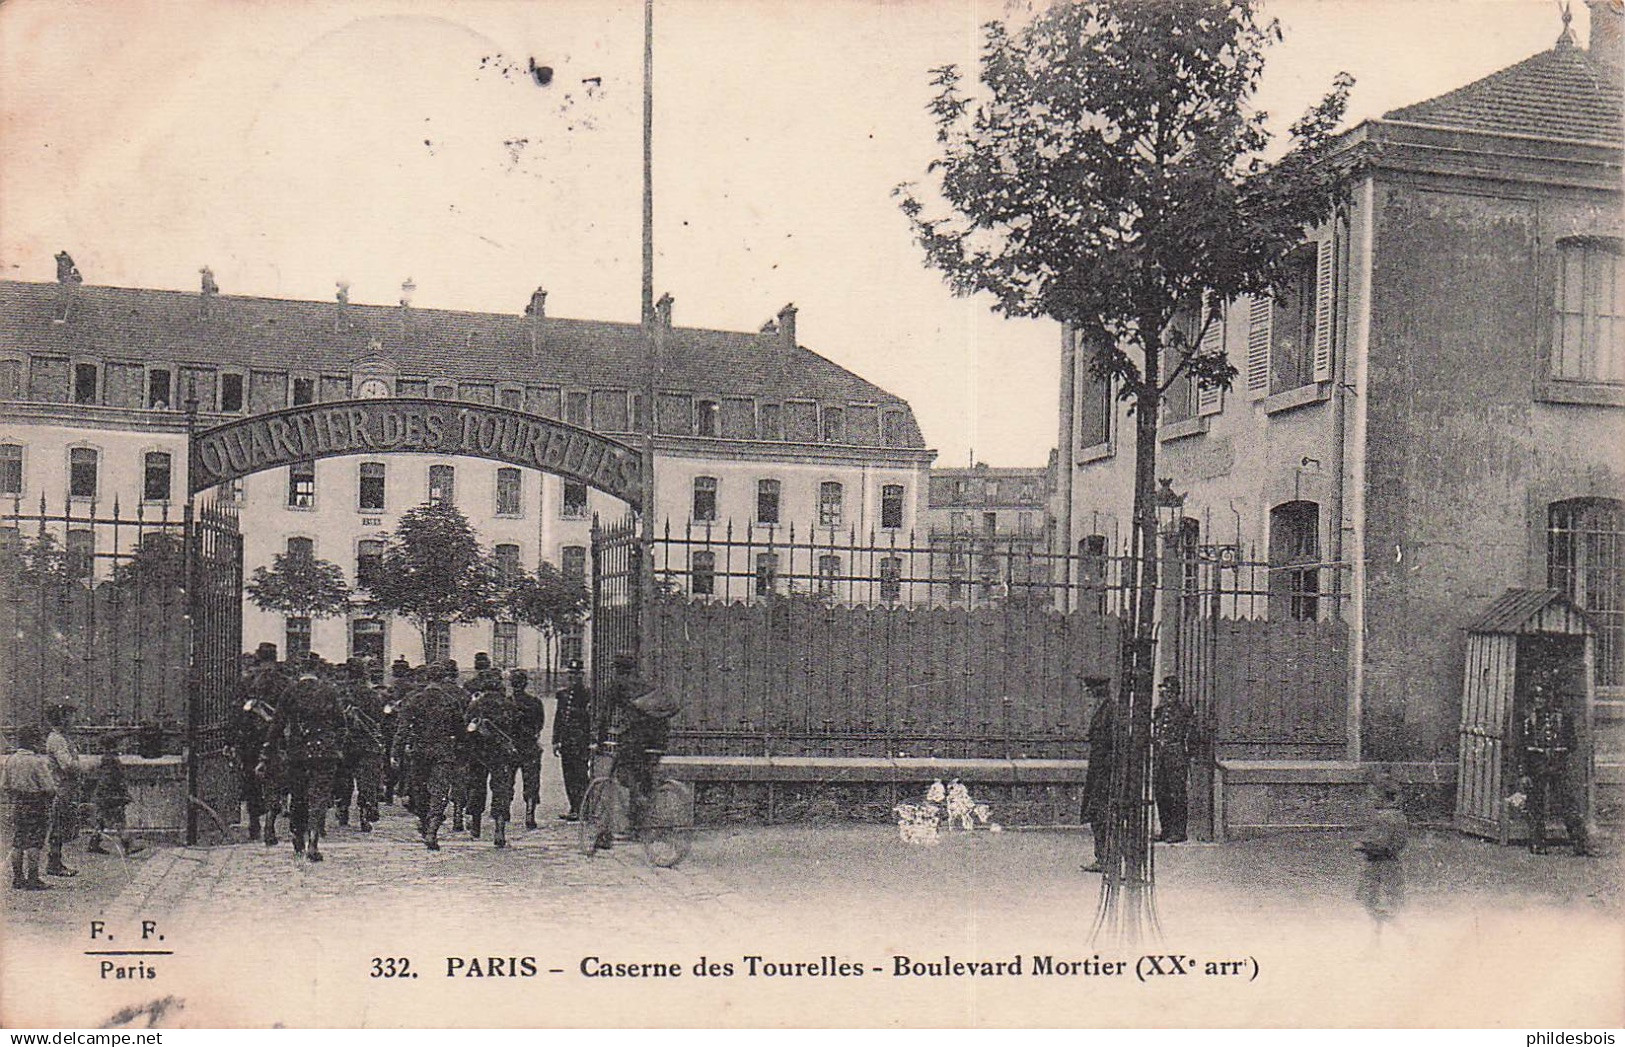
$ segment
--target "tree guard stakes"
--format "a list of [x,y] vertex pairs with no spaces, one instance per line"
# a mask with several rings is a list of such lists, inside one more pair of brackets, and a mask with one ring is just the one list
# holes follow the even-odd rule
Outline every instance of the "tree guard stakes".
[[189,492],[193,493],[258,472],[332,456],[389,453],[422,453],[479,457],[552,473],[610,494],[640,512],[644,501],[642,455],[637,449],[581,427],[509,409],[484,405],[396,398],[343,401],[306,405],[241,419],[193,433],[189,442]]

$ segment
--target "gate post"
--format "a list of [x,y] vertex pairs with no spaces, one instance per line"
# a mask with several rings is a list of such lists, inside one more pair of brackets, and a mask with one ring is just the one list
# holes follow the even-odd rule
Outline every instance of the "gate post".
[[199,839],[197,802],[200,792],[201,699],[199,646],[201,635],[198,625],[201,611],[200,560],[200,537],[197,526],[195,494],[192,489],[191,465],[194,460],[198,401],[190,391],[185,405],[188,445],[187,496],[183,513],[182,548],[183,552],[182,575],[185,581],[187,649],[185,752],[185,784],[186,796],[185,841],[188,846],[195,846]]

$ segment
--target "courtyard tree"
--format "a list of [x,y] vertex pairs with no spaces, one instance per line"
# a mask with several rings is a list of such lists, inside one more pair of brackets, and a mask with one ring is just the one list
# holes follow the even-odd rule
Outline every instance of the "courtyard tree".
[[420,504],[404,513],[395,529],[387,538],[379,568],[368,586],[373,607],[406,618],[418,630],[427,656],[439,649],[434,639],[444,627],[493,617],[497,610],[499,593],[496,572],[467,518],[451,503],[441,502]]
[[1096,379],[1110,382],[1134,421],[1135,467],[1125,626],[1116,701],[1118,744],[1097,931],[1130,938],[1155,925],[1148,804],[1157,542],[1157,438],[1162,399],[1175,381],[1193,380],[1204,389],[1226,388],[1236,373],[1221,351],[1203,351],[1203,335],[1241,295],[1268,295],[1285,281],[1306,229],[1332,215],[1339,181],[1326,159],[1353,80],[1339,73],[1327,93],[1290,127],[1284,147],[1272,160],[1268,115],[1252,105],[1268,48],[1282,37],[1277,21],[1262,19],[1253,0],[1062,0],[1019,23],[985,25],[978,92],[967,93],[957,66],[932,72],[938,154],[929,167],[930,185],[902,184],[895,192],[927,260],[960,295],[988,293],[997,314],[1055,319],[1072,331]]
[[[319,619],[341,616],[349,610],[352,592],[341,567],[329,561],[317,558],[312,553],[295,549],[274,555],[271,567],[258,566],[244,588],[249,600],[262,610],[292,618]],[[288,651],[288,656],[292,658],[296,652]]]
[[534,574],[523,572],[508,585],[503,600],[514,619],[539,630],[550,642],[578,627],[585,621],[590,603],[590,593],[581,579],[566,575],[556,565],[543,561]]

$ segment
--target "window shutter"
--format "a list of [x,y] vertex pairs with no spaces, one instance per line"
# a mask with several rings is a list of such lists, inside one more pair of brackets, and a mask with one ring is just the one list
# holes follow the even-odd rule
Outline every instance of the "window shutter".
[[1271,338],[1272,330],[1273,298],[1267,293],[1252,296],[1250,303],[1246,371],[1247,388],[1250,398],[1257,399],[1265,397],[1269,391]]
[[1316,294],[1313,357],[1313,380],[1317,382],[1330,381],[1332,377],[1332,358],[1334,310],[1334,240],[1329,236],[1317,242]]
[[[1199,348],[1202,355],[1220,354],[1225,351],[1225,316],[1222,310],[1220,316],[1210,323],[1203,335]],[[1223,405],[1223,389],[1218,387],[1209,388],[1198,385],[1197,392],[1197,416],[1206,416],[1221,413]]]

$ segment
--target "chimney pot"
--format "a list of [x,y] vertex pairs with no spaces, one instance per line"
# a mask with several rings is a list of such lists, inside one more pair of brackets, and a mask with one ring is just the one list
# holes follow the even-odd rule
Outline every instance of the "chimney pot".
[[796,333],[796,319],[798,310],[793,303],[788,303],[777,313],[778,328],[784,347],[789,350],[794,350],[798,345]]
[[401,285],[401,293],[400,304],[403,308],[407,308],[411,306],[412,298],[417,286],[409,276]]
[[204,266],[199,270],[200,276],[200,290],[202,295],[209,296],[217,294],[219,289],[212,270],[209,266]]
[[673,295],[664,292],[655,304],[656,319],[659,325],[667,330],[671,329],[674,301]]
[[71,256],[66,250],[61,250],[55,257],[57,268],[57,281],[62,284],[69,284],[76,285],[82,283],[82,277]]
[[776,335],[778,331],[778,326],[777,321],[773,319],[769,319],[760,327],[760,333],[764,335]]
[[525,315],[529,316],[538,321],[545,318],[545,308],[547,293],[543,287],[539,286],[532,292],[528,305],[525,310]]

